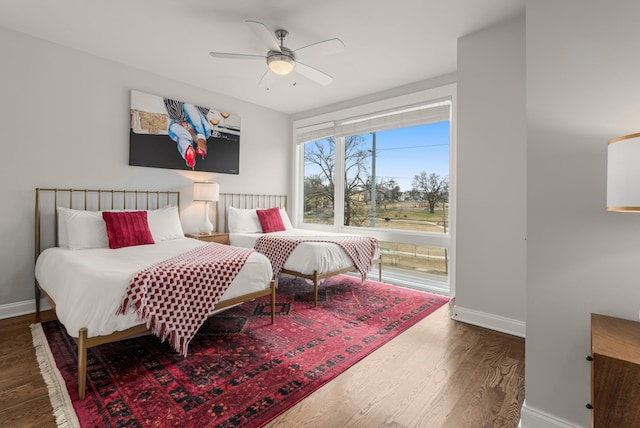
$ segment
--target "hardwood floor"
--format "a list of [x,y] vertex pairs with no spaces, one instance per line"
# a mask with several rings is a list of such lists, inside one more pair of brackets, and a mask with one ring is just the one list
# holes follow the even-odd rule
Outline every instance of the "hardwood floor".
[[[349,369],[344,373],[271,422],[267,427],[416,427],[422,428],[453,427],[517,427],[524,398],[524,339],[450,320],[448,307],[444,306]],[[56,427],[45,384],[40,375],[31,338],[29,326],[34,320],[33,314],[0,321],[0,427]]]
[[0,320],[0,427],[55,427],[56,425],[46,386],[40,372],[36,358],[29,326],[35,321],[35,315],[27,315],[13,318]]

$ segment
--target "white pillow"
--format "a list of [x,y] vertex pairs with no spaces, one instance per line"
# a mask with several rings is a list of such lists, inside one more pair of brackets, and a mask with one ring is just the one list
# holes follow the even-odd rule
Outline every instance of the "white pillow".
[[[262,232],[262,227],[261,225],[255,209],[242,209],[229,206],[227,210],[228,228],[230,233],[258,233]],[[286,230],[294,229],[285,209],[279,207],[281,218]]]
[[258,233],[262,232],[262,228],[256,213],[256,209],[241,209],[230,206],[227,209],[227,218],[228,228],[230,233]]
[[62,211],[66,213],[66,223],[68,242],[68,247],[73,250],[96,248],[108,248],[108,240],[105,222],[102,217],[102,212],[69,209]]
[[67,211],[69,211],[69,208],[61,207],[57,207],[58,225],[58,231],[57,229],[58,237],[58,246],[62,248],[68,248],[68,243],[67,220]]
[[184,238],[184,233],[181,224],[177,206],[168,206],[168,207],[147,211],[147,219],[149,228],[155,242],[157,243],[163,241]]
[[280,213],[283,224],[286,230],[294,229],[293,228],[292,224],[285,209],[284,208],[280,208]]

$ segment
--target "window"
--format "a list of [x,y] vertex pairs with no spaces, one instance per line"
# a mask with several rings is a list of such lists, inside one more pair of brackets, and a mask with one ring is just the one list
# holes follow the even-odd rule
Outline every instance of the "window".
[[[440,291],[448,289],[451,251],[450,233],[452,225],[450,200],[452,189],[450,168],[453,149],[453,95],[367,112],[369,106],[333,113],[331,119],[323,122],[327,115],[294,123],[300,171],[294,202],[298,211],[302,211],[298,224],[306,228],[323,228],[374,236],[379,239],[383,255],[384,273],[393,278],[384,278],[388,282],[401,282],[433,285]],[[315,125],[305,125],[316,120]]]

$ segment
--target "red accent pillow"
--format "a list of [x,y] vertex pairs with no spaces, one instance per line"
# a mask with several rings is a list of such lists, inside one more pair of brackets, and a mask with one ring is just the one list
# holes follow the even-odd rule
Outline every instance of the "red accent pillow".
[[286,230],[281,217],[279,207],[273,207],[273,208],[262,210],[256,210],[256,213],[260,222],[262,228],[262,232],[266,233]]
[[149,228],[147,220],[147,211],[111,212],[104,211],[102,215],[106,225],[109,248],[114,249],[125,247],[155,243]]

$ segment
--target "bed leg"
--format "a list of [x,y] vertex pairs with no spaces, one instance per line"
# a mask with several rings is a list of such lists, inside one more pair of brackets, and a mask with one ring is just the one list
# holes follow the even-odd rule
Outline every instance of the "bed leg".
[[276,298],[275,291],[275,280],[271,280],[270,286],[271,290],[271,324],[275,324],[275,296]]
[[40,322],[40,306],[41,294],[40,289],[36,281],[35,286],[35,295],[36,315],[36,322]]
[[79,331],[78,346],[78,391],[80,400],[84,400],[85,396],[86,382],[87,358],[87,329],[82,327]]
[[313,274],[314,295],[314,307],[317,307],[318,303],[318,283],[319,281],[318,276],[318,272],[316,269]]

